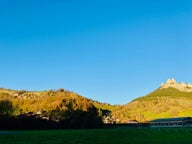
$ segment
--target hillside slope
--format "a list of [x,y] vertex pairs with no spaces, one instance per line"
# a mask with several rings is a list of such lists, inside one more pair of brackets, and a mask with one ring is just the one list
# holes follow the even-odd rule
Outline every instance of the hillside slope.
[[24,114],[30,112],[35,113],[50,112],[55,110],[66,111],[80,111],[88,111],[91,109],[98,112],[98,116],[102,117],[102,118],[105,123],[114,123],[112,122],[121,123],[125,123],[133,121],[144,122],[152,120],[158,118],[177,117],[192,116],[192,85],[184,83],[178,83],[173,79],[169,79],[164,83],[162,83],[160,87],[156,90],[145,96],[140,97],[125,105],[112,105],[105,103],[98,102],[81,96],[73,92],[67,91],[63,89],[56,90],[40,91],[40,92],[20,90],[12,90],[0,88],[0,100],[7,100],[11,101],[14,107],[14,115]]
[[82,128],[97,128],[102,126],[102,110],[97,109],[92,102],[88,99],[77,94],[63,89],[56,90],[51,90],[38,92],[22,90],[20,91],[15,90],[11,90],[0,88],[0,122],[1,124],[0,129],[54,129],[73,128],[77,129]]
[[75,93],[68,91],[63,90],[65,89],[60,89],[56,91],[52,90],[37,92],[21,90],[21,91],[14,90],[10,90],[1,88],[0,91],[0,100],[8,100],[12,102],[14,107],[17,108],[18,112],[17,110],[18,115],[20,113],[30,112],[28,111],[35,113],[41,111],[48,111],[56,109],[65,110],[69,109],[70,108],[74,110],[80,109],[84,111],[94,106],[89,100]]
[[120,122],[127,122],[131,120],[136,120],[140,122],[150,121],[150,120],[158,118],[175,117],[192,116],[192,93],[191,88],[192,88],[190,84],[181,83],[177,83],[174,79],[168,79],[167,82],[162,84],[158,89],[147,95],[143,97],[138,98],[116,110],[112,113],[113,117]]
[[[68,91],[63,89],[54,90],[42,91],[34,92],[36,91],[16,90],[12,90],[8,89],[0,88],[0,101],[5,100],[7,100],[11,102],[14,108],[13,112],[12,114],[16,116],[27,113],[40,114],[44,117],[50,116],[51,113],[57,111],[63,111],[67,113],[69,113],[69,111],[78,111],[91,112],[97,114],[97,116],[102,118],[103,116],[103,119],[107,116],[111,114],[112,111],[118,108],[118,106],[114,106],[106,103],[103,103],[89,99],[88,99],[73,92]],[[59,114],[58,117],[60,117]]]

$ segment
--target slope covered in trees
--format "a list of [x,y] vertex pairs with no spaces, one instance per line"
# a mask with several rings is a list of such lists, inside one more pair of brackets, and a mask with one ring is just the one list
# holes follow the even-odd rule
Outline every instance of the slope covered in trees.
[[8,122],[6,118],[9,118],[10,124],[15,122],[20,123],[26,123],[26,126],[22,128],[30,128],[27,122],[36,122],[36,127],[41,127],[41,123],[47,124],[44,123],[50,122],[48,127],[56,128],[86,128],[99,127],[102,123],[102,119],[98,109],[93,105],[91,101],[79,95],[72,92],[66,91],[64,89],[60,89],[56,91],[52,90],[45,91],[39,92],[32,92],[23,90],[21,91],[2,89],[1,87],[0,92],[0,113],[1,119],[0,117],[1,122]]
[[192,84],[178,83],[173,79],[169,79],[166,83],[164,83],[156,90],[145,96],[134,99],[133,101],[125,105],[112,105],[88,99],[77,94],[73,92],[67,91],[63,89],[43,91],[38,92],[22,90],[18,91],[16,90],[0,89],[0,115],[9,115],[19,117],[19,116],[28,115],[34,116],[37,118],[41,118],[51,120],[54,122],[62,122],[65,126],[76,127],[98,127],[102,122],[107,123],[119,123],[136,122],[134,121],[142,122],[146,122],[158,118],[192,116]]

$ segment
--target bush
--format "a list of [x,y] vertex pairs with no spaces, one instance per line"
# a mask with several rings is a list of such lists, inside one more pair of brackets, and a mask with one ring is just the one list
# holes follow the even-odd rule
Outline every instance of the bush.
[[12,114],[14,110],[12,102],[8,100],[1,100],[0,103],[0,115],[11,115]]

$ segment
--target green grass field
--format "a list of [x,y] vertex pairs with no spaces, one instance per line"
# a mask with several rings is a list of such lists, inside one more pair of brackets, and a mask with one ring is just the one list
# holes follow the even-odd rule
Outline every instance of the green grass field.
[[137,128],[129,128],[127,129],[109,129],[87,130],[49,130],[43,131],[45,130],[35,131],[0,131],[0,144],[161,144],[188,144],[192,143],[192,128],[163,128],[159,129],[157,128],[153,129],[147,128]]

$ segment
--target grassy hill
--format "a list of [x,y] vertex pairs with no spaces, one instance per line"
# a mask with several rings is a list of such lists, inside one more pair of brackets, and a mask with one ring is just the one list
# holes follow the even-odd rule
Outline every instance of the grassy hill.
[[95,109],[98,111],[98,115],[102,117],[104,122],[107,123],[115,122],[118,123],[125,123],[131,121],[136,120],[140,122],[144,122],[159,118],[175,117],[192,116],[192,85],[183,83],[178,83],[174,80],[169,79],[166,83],[162,85],[156,90],[145,96],[135,99],[131,102],[125,105],[112,105],[88,99],[73,92],[68,91],[63,89],[42,91],[35,92],[37,91],[16,90],[12,90],[0,88],[0,100],[8,100],[12,102],[14,109],[14,115],[17,115],[25,113],[30,112],[36,113],[45,111],[48,112],[55,110],[65,111],[72,110],[77,111],[75,110],[87,111],[91,109]]
[[179,90],[175,88],[169,87],[170,88],[166,88],[162,89],[160,88],[149,94],[143,97],[140,97],[114,111],[112,115],[116,118],[121,122],[126,122],[130,120],[136,120],[140,122],[150,121],[150,120],[158,118],[174,117],[191,116],[192,116],[192,92],[184,92]]
[[40,92],[21,90],[19,91],[0,88],[0,122],[1,124],[0,129],[48,129],[52,128],[56,129],[69,128],[97,128],[102,126],[102,110],[96,108],[92,102],[92,101],[73,92],[67,91],[63,89],[56,90],[40,91]]
[[111,114],[112,111],[118,108],[118,106],[114,106],[106,103],[103,103],[89,99],[88,99],[73,92],[68,91],[63,89],[54,90],[40,91],[36,91],[16,90],[12,90],[8,89],[0,88],[0,101],[5,100],[9,100],[12,104],[14,109],[12,115],[17,116],[21,114],[31,113],[35,114],[39,113],[43,113],[43,117],[47,117],[49,115],[53,112],[62,111],[66,111],[64,112],[68,113],[68,111],[79,111],[90,112],[90,110],[95,111],[97,111],[98,116],[101,117],[105,117]]

